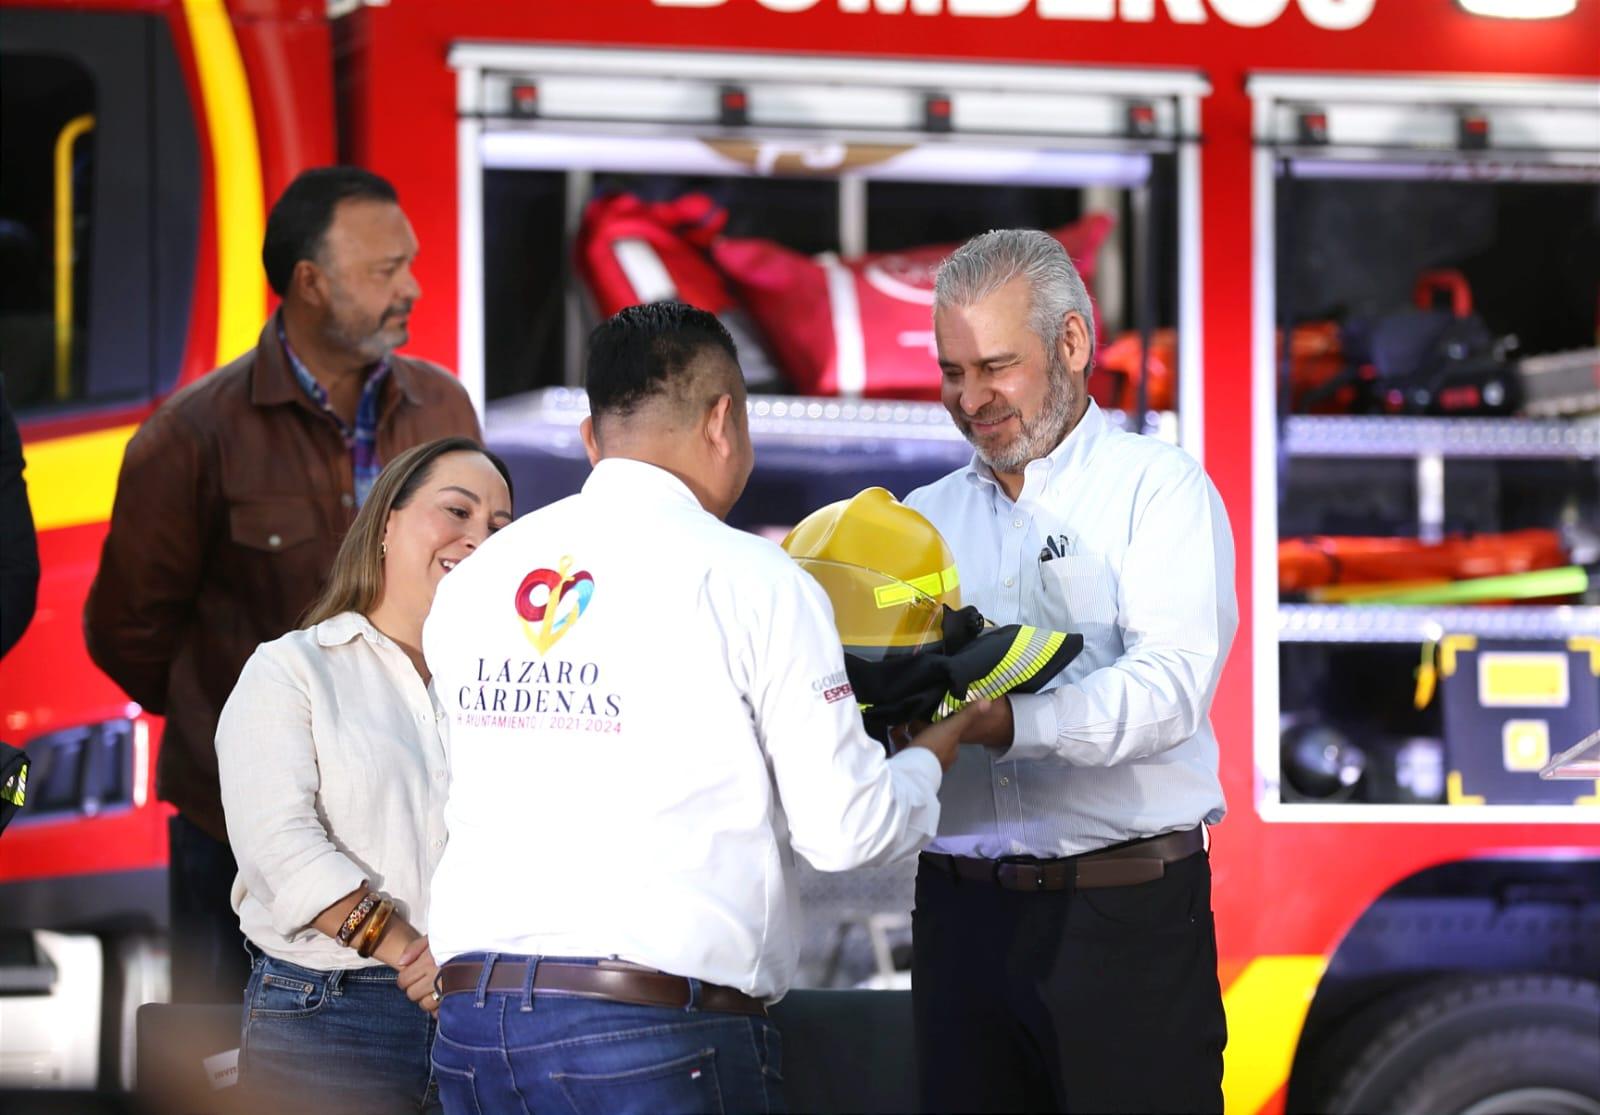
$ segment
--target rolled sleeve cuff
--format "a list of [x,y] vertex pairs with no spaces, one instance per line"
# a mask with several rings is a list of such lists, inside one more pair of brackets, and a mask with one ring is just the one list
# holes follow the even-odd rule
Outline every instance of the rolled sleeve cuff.
[[287,939],[305,928],[328,907],[366,882],[366,873],[343,854],[332,849],[295,871],[292,880],[275,894],[271,907],[272,926]]
[[1007,751],[996,757],[1000,761],[1028,760],[1061,757],[1058,743],[1060,722],[1057,701],[1071,695],[1068,691],[1058,690],[1042,694],[1011,694],[1008,698],[1011,704],[1013,721],[1013,743]]

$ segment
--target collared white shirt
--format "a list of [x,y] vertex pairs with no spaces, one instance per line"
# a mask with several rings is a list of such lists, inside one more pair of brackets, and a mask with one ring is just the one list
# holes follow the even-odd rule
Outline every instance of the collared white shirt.
[[436,959],[477,951],[553,956],[612,956],[772,999],[786,992],[797,963],[795,852],[820,870],[840,870],[912,856],[937,826],[940,766],[931,752],[913,748],[889,760],[861,725],[826,595],[777,545],[718,522],[676,476],[640,461],[605,458],[578,494],[535,512],[496,533],[441,584],[424,631],[424,651],[451,721],[450,844],[434,878],[431,943]]
[[231,898],[245,936],[270,956],[324,971],[375,965],[309,925],[320,912],[365,882],[396,900],[396,913],[426,933],[430,878],[445,847],[444,803],[448,793],[444,712],[404,651],[357,612],[348,612],[261,645],[249,659],[221,714],[216,741],[222,797],[230,843],[240,867]]
[[1025,466],[1023,488],[1013,503],[981,459],[911,494],[905,501],[933,521],[956,555],[962,599],[997,625],[1021,623],[1082,634],[1085,649],[1043,694],[1010,696],[1015,724],[1014,743],[1005,753],[967,747],[945,779],[937,851],[992,858],[1013,855],[1059,857],[1222,819],[1225,809],[1208,709],[1238,622],[1231,532],[1219,495],[1195,459],[1166,443],[1113,429],[1092,400],[1082,420],[1055,450]]

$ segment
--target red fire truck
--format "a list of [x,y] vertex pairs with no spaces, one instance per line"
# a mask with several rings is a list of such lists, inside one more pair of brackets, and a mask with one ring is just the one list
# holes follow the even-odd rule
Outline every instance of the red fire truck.
[[[1175,441],[1203,461],[1226,501],[1236,537],[1241,628],[1212,709],[1231,814],[1212,836],[1221,973],[1230,1026],[1224,1093],[1230,1110],[1600,1111],[1600,784],[1538,779],[1546,760],[1600,726],[1600,596],[1584,575],[1600,556],[1600,3],[1469,0],[493,0],[470,4],[287,0],[5,1],[0,7],[0,285],[4,386],[22,425],[44,576],[34,625],[0,665],[0,733],[34,757],[29,807],[0,841],[0,927],[6,934],[0,1080],[126,1080],[133,1006],[161,994],[165,819],[152,776],[161,728],[88,662],[80,625],[126,439],[163,396],[251,345],[269,304],[257,257],[266,207],[296,171],[338,158],[392,179],[423,245],[412,351],[457,369],[516,474],[524,511],[574,490],[586,469],[576,435],[580,340],[618,283],[636,298],[689,296],[709,265],[761,385],[751,404],[759,466],[736,522],[765,531],[871,483],[903,491],[964,462],[967,451],[926,389],[884,388],[883,367],[927,350],[925,266],[937,246],[1004,224],[1102,231],[1088,255],[1107,363],[1096,392],[1124,426]],[[1556,578],[1466,604],[1435,583],[1411,598],[1279,580],[1285,546],[1329,555],[1398,539],[1416,548],[1530,531],[1558,540]],[[652,226],[607,231],[596,202],[619,197]],[[894,909],[891,885],[836,907]],[[883,333],[906,303],[922,317]]]

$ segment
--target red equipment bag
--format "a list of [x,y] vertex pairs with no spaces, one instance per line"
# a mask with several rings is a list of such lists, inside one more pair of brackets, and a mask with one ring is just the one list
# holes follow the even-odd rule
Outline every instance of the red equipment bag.
[[760,335],[706,252],[727,222],[727,212],[704,194],[687,194],[666,202],[648,202],[626,193],[597,197],[586,207],[575,245],[576,265],[602,317],[609,317],[627,306],[667,300],[680,301],[716,314],[735,340],[746,381],[753,388],[776,387],[777,374]]
[[[931,318],[934,273],[956,245],[936,245],[843,259],[829,252],[812,258],[770,240],[721,238],[712,243],[711,256],[765,335],[769,348],[797,392],[812,395],[861,395],[892,398],[937,399],[940,385]],[[1115,222],[1106,214],[1090,214],[1077,222],[1051,231],[1068,251],[1092,292],[1096,252]]]
[[648,203],[629,193],[597,197],[586,206],[576,243],[577,265],[603,317],[609,317],[629,305],[675,299],[718,314],[735,303],[720,273],[708,259],[705,252],[727,222],[727,213],[703,194],[690,194],[665,202]]
[[[646,202],[628,193],[595,198],[587,207],[576,244],[577,266],[603,317],[637,303],[676,299],[716,313],[738,343],[747,380],[755,387],[774,379],[765,354],[769,352],[794,392],[802,394],[937,399],[940,385],[931,320],[934,274],[956,245],[935,245],[844,260],[832,252],[812,258],[768,239],[722,237],[728,213],[704,194],[688,194],[666,202]],[[1092,292],[1096,253],[1115,223],[1109,215],[1093,214],[1051,232],[1067,249]]]

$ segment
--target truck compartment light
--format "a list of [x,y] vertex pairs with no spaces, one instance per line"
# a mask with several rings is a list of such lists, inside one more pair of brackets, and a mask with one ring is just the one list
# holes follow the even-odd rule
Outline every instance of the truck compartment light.
[[1488,118],[1484,113],[1473,110],[1463,110],[1458,117],[1457,139],[1459,148],[1463,150],[1488,150],[1490,143],[1490,126]]
[[748,123],[749,97],[745,89],[741,86],[729,84],[719,86],[718,95],[719,123],[725,127],[733,127],[742,126]]
[[1327,112],[1322,109],[1309,109],[1298,113],[1296,117],[1296,134],[1299,144],[1303,146],[1321,146],[1329,143]]
[[1129,136],[1135,138],[1154,138],[1157,134],[1157,119],[1155,106],[1148,102],[1139,101],[1129,103],[1126,107],[1126,131]]
[[531,118],[539,115],[538,84],[531,82],[519,82],[512,85],[510,92],[510,104],[513,115],[520,118]]

